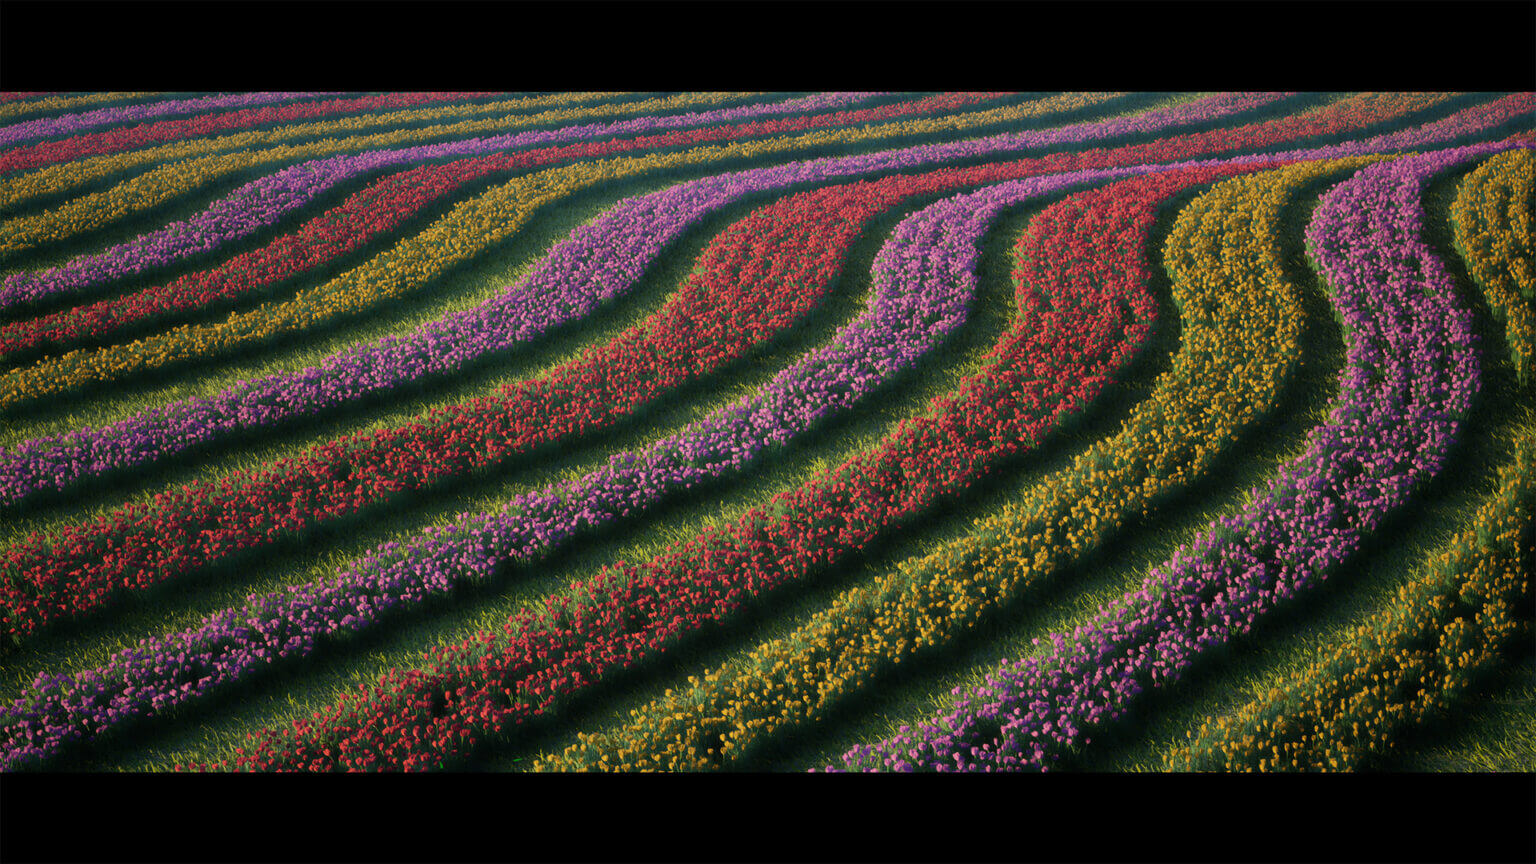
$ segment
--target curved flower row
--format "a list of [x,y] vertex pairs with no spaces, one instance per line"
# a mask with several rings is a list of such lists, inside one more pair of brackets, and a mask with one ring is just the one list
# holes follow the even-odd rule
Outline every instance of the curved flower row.
[[[46,142],[27,146],[17,146],[36,139],[67,135],[74,136],[95,128],[185,114],[203,114],[199,117],[119,127],[84,137],[104,142],[144,136],[147,142],[156,134],[193,126],[199,122],[232,123],[228,128],[239,128],[241,117],[268,118],[253,120],[257,123],[280,121],[296,110],[303,116],[306,109],[313,111],[315,106],[326,106],[321,112],[344,112],[353,107],[358,111],[373,110],[371,106],[383,99],[380,107],[393,104],[390,100],[410,97],[417,94],[394,94],[318,100],[313,97],[339,94],[310,92],[264,92],[211,96],[98,109],[93,111],[37,119],[0,127],[0,147],[8,148],[0,157],[0,171],[22,170],[34,166],[16,158],[35,150],[45,152],[62,146],[65,150],[87,143],[79,137]],[[433,94],[433,101],[490,94]],[[81,149],[49,162],[91,154],[90,150]],[[171,134],[159,140],[169,140],[181,135]]]
[[[347,155],[415,141],[437,141],[438,145],[423,145],[404,155],[393,153],[377,158],[380,166],[428,159],[441,154],[442,148],[472,133],[447,126],[429,126],[360,137],[321,140],[316,142],[210,156],[166,164],[104,190],[75,198],[41,213],[9,219],[0,224],[0,254],[8,254],[59,241],[121,221],[187,193],[218,178],[249,172],[262,167],[305,160],[278,172],[281,183],[252,181],[193,218],[195,224],[214,216],[228,220],[242,217],[241,202],[274,212],[265,224],[311,197],[280,193],[289,186],[326,188],[367,169],[338,174],[337,169],[360,161]],[[643,102],[627,102],[545,111],[536,114],[505,113],[492,119],[463,125],[515,128],[627,113],[646,114],[741,99],[741,94],[686,94]],[[124,244],[134,250],[177,229],[174,224]],[[118,253],[116,248],[86,258],[93,263]],[[80,163],[71,163],[59,167],[72,168]]]
[[[536,122],[559,122],[584,115],[596,100],[612,111],[620,106],[653,105],[662,100],[630,101],[634,94],[579,92],[526,96],[497,102],[441,106],[290,125],[266,130],[254,130],[202,140],[173,142],[131,152],[89,157],[66,164],[53,165],[0,179],[0,208],[8,212],[39,197],[61,195],[81,186],[133,170],[182,162],[183,170],[208,163],[205,157],[220,154],[264,152],[251,149],[296,139],[324,146],[362,141],[357,147],[340,148],[362,150],[381,145],[367,143],[383,134],[385,147],[391,140],[388,135],[412,131],[408,129],[372,134],[375,129],[402,126],[425,125],[411,141],[434,138],[436,130],[445,130],[451,138],[465,123],[447,123],[461,117],[489,117],[476,122],[492,124],[510,122],[521,126],[523,116],[544,117]],[[275,147],[266,152],[288,153],[292,148]],[[299,150],[291,159],[302,159],[310,151]]]
[[[916,516],[941,495],[962,489],[996,459],[1032,446],[1048,429],[1085,403],[1089,390],[1104,381],[1057,374],[1073,368],[1072,349],[1053,351],[1053,341],[1032,329],[1013,331],[998,361],[927,415],[904,422],[884,445],[847,461],[829,477],[819,478],[750,512],[724,531],[711,530],[640,565],[622,564],[604,569],[574,592],[555,597],[544,612],[526,608],[508,622],[503,635],[488,630],[456,646],[431,652],[428,669],[396,670],[293,728],[265,731],[233,766],[258,769],[431,768],[459,754],[468,743],[550,709],[555,700],[647,655],[666,651],[686,632],[723,623],[753,597],[802,578],[878,536],[886,527]],[[1278,302],[1264,315],[1266,298],[1239,299],[1253,327],[1242,331],[1244,346],[1295,347]],[[1116,366],[1143,341],[1152,307],[1147,299],[1105,330]],[[1223,403],[1194,397],[1186,410],[1192,413]],[[1032,308],[1046,299],[1025,290],[1020,305]],[[1081,506],[1063,489],[1060,508]],[[1254,369],[1256,390],[1264,390],[1263,374]],[[1008,186],[989,190],[1006,202]],[[1204,332],[1198,320],[1189,332]]]
[[1491,151],[1486,145],[1411,157],[1368,168],[1324,196],[1307,231],[1308,246],[1334,293],[1335,307],[1343,317],[1348,353],[1331,422],[1311,431],[1305,453],[1253,495],[1241,514],[1222,518],[1148,575],[1141,588],[1114,601],[1072,632],[1051,634],[1052,647],[1043,655],[1005,663],[942,717],[876,745],[856,747],[843,757],[850,768],[1043,769],[1098,726],[1116,719],[1140,692],[1176,681],[1201,652],[1248,631],[1260,615],[1314,583],[1356,550],[1362,538],[1438,470],[1478,387],[1479,373],[1470,320],[1443,265],[1421,239],[1420,187],[1428,175]]
[[[357,114],[441,102],[459,102],[498,95],[493,92],[422,92],[392,93],[271,105],[266,103],[310,94],[247,94],[245,104],[266,106],[117,128],[56,140],[40,142],[0,152],[0,171],[20,171],[97,155],[121,152],[163,142],[206,136],[229,130],[288,123],[297,120],[334,115]],[[232,100],[229,106],[214,104],[215,108],[239,106],[241,102]],[[13,127],[0,128],[0,139]]]
[[[859,485],[845,467],[809,482],[807,488],[839,482],[854,486],[838,509],[875,512],[865,531],[890,530],[913,508],[893,508],[908,487],[922,483],[924,506],[938,493],[952,495],[984,473],[999,457],[1029,448],[1065,416],[1082,409],[1143,345],[1156,311],[1145,250],[1158,211],[1169,199],[1197,185],[1263,166],[1175,169],[1075,195],[1042,211],[1019,240],[1014,278],[1020,302],[1018,316],[983,370],[941,401],[932,429],[959,423],[972,428],[949,444],[906,423],[873,453],[901,452],[904,474],[879,486]],[[737,757],[752,744],[788,726],[809,721],[832,702],[857,689],[916,647],[886,621],[868,615],[877,608],[862,590],[848,592],[789,636],[763,643],[741,658],[630,714],[633,719],[613,735],[581,735],[579,745],[535,761],[534,770],[709,770]],[[818,518],[814,511],[791,507],[798,522]],[[844,541],[829,551],[847,552]],[[862,531],[853,538],[864,543],[869,537]],[[769,561],[782,551],[768,547]],[[868,453],[849,462],[868,461]]]
[[[1523,119],[1523,125],[1529,125],[1530,115],[1536,111],[1536,92],[1518,92],[1463,109],[1437,121],[1368,138],[1354,144],[1345,143],[1321,149],[1315,158],[1329,158],[1345,155],[1357,155],[1361,147],[1373,150],[1422,148],[1429,145],[1446,146],[1466,142],[1461,139],[1483,136],[1503,125]],[[1514,133],[1509,140],[1533,134],[1528,130]]]
[[[845,411],[902,369],[909,368],[963,322],[975,289],[973,248],[955,256],[931,257],[932,210],[955,207],[944,203],[903,221],[874,261],[873,292],[866,311],[841,329],[829,344],[807,354],[759,390],[640,451],[619,454],[587,476],[516,497],[500,512],[471,516],[348,563],[335,578],[250,599],[245,606],[206,617],[201,626],[148,641],[115,656],[106,666],[78,674],[40,677],[30,692],[0,713],[0,769],[38,763],[72,741],[89,740],[127,717],[157,713],[238,679],[247,670],[309,653],[317,641],[338,632],[362,630],[390,611],[446,591],[463,579],[486,579],[502,561],[528,560],[583,531],[639,513],[665,496],[735,472],[828,417]],[[993,171],[940,172],[921,178],[896,177],[799,195],[764,212],[787,219],[802,237],[821,239],[834,224],[844,237],[896,198],[981,178],[1003,166],[986,166]],[[796,280],[789,297],[800,303],[826,289],[829,273],[822,271],[809,286]],[[1028,183],[1037,195],[1082,179],[1071,174]],[[775,246],[754,245],[771,258]]]
[[[224,323],[182,327],[130,343],[50,358],[0,376],[0,408],[11,408],[88,384],[108,382],[191,358],[208,359],[235,348],[370,311],[384,302],[414,291],[439,274],[513,234],[534,210],[582,189],[628,177],[742,157],[760,156],[822,146],[832,142],[858,142],[894,134],[910,134],[956,121],[963,125],[984,114],[1033,115],[1068,109],[1078,99],[1068,96],[957,117],[909,120],[850,130],[837,129],[647,155],[591,161],[524,175],[459,204],[419,234],[319,286],[304,291],[289,300],[231,315]],[[916,164],[1031,146],[1028,134],[979,148],[971,141],[954,142],[955,148],[888,151],[877,158],[841,157],[837,159],[796,163],[806,178],[875,171],[899,161]],[[1176,108],[1158,113],[1165,118],[1220,113],[1226,106],[1200,105],[1185,113]],[[708,178],[718,188],[722,178]]]
[[1456,247],[1475,279],[1483,286],[1484,295],[1495,316],[1505,323],[1517,379],[1523,387],[1531,384],[1536,356],[1536,247],[1536,217],[1532,217],[1536,196],[1536,158],[1529,149],[1517,149],[1490,159],[1470,173],[1459,190],[1452,209]]
[[[295,275],[371,240],[455,189],[486,176],[537,166],[635,151],[866,122],[876,119],[953,110],[987,97],[955,93],[867,109],[692,129],[680,132],[502,153],[416,168],[379,179],[335,207],[261,249],[244,254],[212,270],[186,275],[168,285],[10,325],[0,330],[0,351],[12,351],[77,334],[100,335],[113,325],[170,309],[199,308],[214,298],[230,296]],[[66,266],[7,279],[0,299],[26,300],[53,295],[134,270],[134,255],[151,247],[155,263],[171,260],[198,246],[216,247],[274,221],[288,208],[286,204],[263,212],[238,207],[217,223],[205,223],[206,213],[180,224],[178,230],[147,235],[137,247],[120,246],[96,256],[77,258]],[[825,108],[830,100],[818,96],[706,113],[716,119],[733,119]],[[360,173],[360,164],[377,167],[378,159],[373,156],[340,164],[321,186]],[[706,114],[644,118],[652,129],[687,124]],[[313,184],[291,188],[293,207],[304,203],[319,191]],[[577,129],[558,131],[561,138],[587,137]],[[276,177],[244,187],[253,191],[272,184]],[[524,133],[531,137],[551,137],[546,133]]]

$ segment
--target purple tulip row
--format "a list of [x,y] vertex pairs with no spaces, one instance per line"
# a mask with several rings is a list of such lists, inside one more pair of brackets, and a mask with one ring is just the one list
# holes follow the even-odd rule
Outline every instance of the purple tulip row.
[[112,124],[203,112],[253,107],[292,100],[344,94],[328,92],[260,92],[159,101],[98,109],[89,111],[35,119],[0,127],[0,146],[11,146],[42,138],[72,134]]
[[822,347],[809,352],[754,393],[637,452],[620,453],[589,475],[515,497],[503,511],[462,517],[453,525],[430,529],[404,543],[390,542],[344,566],[335,578],[250,597],[245,605],[208,616],[200,626],[154,638],[116,655],[104,666],[76,674],[40,674],[31,691],[0,712],[0,770],[44,761],[72,741],[90,740],[127,718],[154,715],[238,679],[252,669],[310,653],[321,639],[365,628],[385,614],[449,591],[455,583],[486,579],[503,561],[528,561],[584,531],[641,512],[668,495],[738,471],[827,418],[844,412],[900,371],[910,368],[964,322],[975,290],[980,238],[1003,207],[1070,186],[1155,170],[1137,167],[1083,172],[1016,181],[938,202],[902,221],[874,260],[872,295],[867,308]]
[[[1047,130],[861,155],[812,160],[703,178],[620,202],[555,245],[524,279],[476,307],[452,313],[409,333],[349,347],[310,367],[241,382],[212,397],[196,397],[145,410],[113,424],[33,439],[0,453],[0,505],[14,503],[45,489],[63,490],[82,479],[125,468],[146,465],[237,430],[262,428],[331,408],[432,375],[449,374],[477,358],[526,342],[557,326],[580,319],[601,304],[626,292],[660,251],[691,224],[749,194],[791,186],[1030,148],[1061,140],[1060,130]],[[1197,122],[1247,109],[1269,97],[1230,95],[1093,125],[1099,134],[1083,126],[1070,127],[1078,137],[1102,137]]]
[[607,123],[598,123],[330,157],[298,163],[241,186],[193,216],[100,251],[79,255],[60,265],[12,274],[0,284],[0,308],[81,289],[109,280],[170,264],[191,255],[209,252],[273,224],[334,186],[374,170],[450,157],[466,157],[529,146],[585,140],[602,137],[838,108],[871,98],[874,93],[825,93],[768,104],[755,104],[677,115],[657,115]]
[[843,756],[846,768],[868,770],[934,770],[1043,769],[1072,748],[1085,744],[1093,728],[1118,718],[1139,693],[1177,681],[1202,652],[1249,631],[1258,617],[1321,581],[1442,465],[1480,383],[1470,312],[1460,301],[1448,271],[1422,239],[1422,186],[1427,178],[1452,166],[1508,148],[1509,144],[1484,144],[1393,160],[1368,167],[1324,196],[1306,233],[1309,249],[1331,288],[1336,309],[1343,316],[1348,352],[1331,421],[1311,431],[1305,452],[1254,494],[1242,513],[1221,518],[1147,577],[1141,588],[1102,608],[1090,622],[1046,640],[1054,647],[1041,656],[1006,662],[945,715],[872,746],[858,746]]

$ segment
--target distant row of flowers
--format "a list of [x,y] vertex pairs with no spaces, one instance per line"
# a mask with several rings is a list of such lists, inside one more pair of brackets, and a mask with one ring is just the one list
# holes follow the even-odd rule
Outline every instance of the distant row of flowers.
[[[1145,252],[1154,221],[1165,203],[1188,188],[1252,168],[1188,168],[1130,180],[1055,203],[1036,216],[1017,245],[1018,316],[983,370],[937,404],[927,427],[906,426],[874,453],[857,457],[829,478],[815,478],[804,486],[807,491],[836,482],[850,487],[830,507],[834,512],[869,513],[863,530],[809,547],[841,552],[895,526],[938,497],[950,497],[987,473],[1001,458],[1029,448],[1069,415],[1080,411],[1145,344],[1157,309],[1149,288],[1151,268]],[[989,585],[916,586],[896,579],[847,591],[793,633],[757,646],[743,657],[634,712],[625,727],[610,734],[580,735],[580,743],[534,763],[537,770],[712,770],[732,761],[772,734],[813,719],[948,632],[961,632],[975,623],[975,616],[1004,599]],[[874,488],[847,469],[884,452],[900,456],[904,475]],[[811,514],[792,497],[787,515],[807,519]]]
[[[215,268],[186,275],[170,283],[84,307],[17,322],[0,329],[0,352],[11,352],[83,335],[102,336],[119,326],[167,311],[196,309],[305,272],[378,237],[464,185],[500,173],[627,152],[858,123],[895,116],[954,110],[986,97],[969,93],[926,98],[868,109],[815,114],[568,145],[547,147],[454,160],[445,164],[421,166],[378,179],[340,204],[259,249],[240,255]],[[156,263],[185,253],[199,237],[216,245],[250,233],[288,209],[284,205],[264,212],[239,207],[239,224],[198,224],[199,218],[181,224],[182,230],[161,232],[156,243],[125,246],[37,274],[21,274],[8,280],[0,296],[34,298],[76,289],[92,281],[131,272],[137,264],[135,252],[151,244]],[[805,99],[690,115],[647,118],[647,126],[687,125],[702,117],[746,118],[822,108],[821,99]],[[317,189],[381,164],[389,154],[372,154],[340,162],[316,185],[308,175],[289,175],[288,182],[297,181],[294,199],[302,203]],[[527,140],[576,139],[595,134],[591,126],[511,136]],[[496,149],[479,142],[453,149],[468,153]],[[254,194],[272,183],[259,181],[244,188]],[[608,131],[631,123],[605,124]]]
[[57,93],[10,93],[0,100],[0,121],[13,120],[35,114],[47,114],[91,108],[109,103],[120,103],[131,104],[165,100],[167,93],[154,91],[111,91],[105,92],[77,94]]
[[[95,156],[131,150],[165,142],[206,136],[237,129],[268,126],[333,115],[364,114],[433,103],[463,103],[498,95],[494,92],[410,92],[361,95],[298,102],[293,99],[311,94],[258,93],[186,101],[191,104],[171,113],[193,113],[209,108],[216,110],[196,116],[112,128],[94,132],[81,132],[95,124],[81,122],[87,115],[73,115],[0,128],[0,145],[13,145],[0,154],[0,172],[20,171]],[[120,113],[105,123],[121,123],[153,116],[145,105],[122,109],[102,109]],[[13,146],[27,139],[72,133],[70,137]]]
[[1473,277],[1477,279],[1495,316],[1504,322],[1518,382],[1528,387],[1536,377],[1536,226],[1532,208],[1536,203],[1536,158],[1529,149],[1516,149],[1488,160],[1470,174],[1460,188],[1452,210],[1455,244]]
[[[836,126],[959,109],[990,98],[985,94],[950,94],[858,111],[836,111],[864,98],[859,94],[823,94],[797,99],[678,114],[656,113],[621,121],[576,124],[497,136],[448,141],[406,148],[367,149],[360,153],[306,161],[245,184],[194,215],[99,252],[79,255],[58,266],[7,276],[0,291],[0,304],[8,305],[81,289],[109,280],[175,262],[191,254],[211,252],[301,208],[335,185],[376,171],[435,160],[492,155],[513,156],[531,161],[507,163],[508,170],[578,158],[594,158],[615,153],[759,136],[821,126]],[[783,115],[803,115],[773,124],[740,123]],[[617,135],[639,135],[621,140],[604,140]],[[503,152],[534,147],[541,149],[509,153]],[[576,142],[591,142],[584,145],[555,147]],[[798,120],[806,126],[783,125]]]
[[[0,254],[8,255],[126,221],[223,178],[241,175],[260,169],[381,148],[458,140],[477,134],[629,114],[639,116],[743,99],[739,93],[682,94],[640,102],[617,102],[540,110],[540,103],[581,102],[580,94],[513,100],[509,102],[416,110],[429,113],[471,110],[492,115],[486,119],[453,123],[429,123],[390,131],[304,141],[322,133],[304,127],[350,125],[364,129],[377,124],[393,127],[398,121],[380,121],[374,115],[175,143],[55,165],[0,180],[0,208],[10,209],[43,195],[60,195],[83,184],[143,166],[157,166],[100,191],[82,195],[39,213],[11,218],[0,224]],[[263,137],[300,137],[300,142],[246,150]],[[227,147],[240,147],[234,152],[220,152]]]

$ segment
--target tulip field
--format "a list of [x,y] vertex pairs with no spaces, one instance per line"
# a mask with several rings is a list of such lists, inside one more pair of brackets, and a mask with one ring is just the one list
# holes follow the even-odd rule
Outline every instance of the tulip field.
[[0,770],[11,772],[951,772],[1527,772],[1536,758],[1536,92],[0,92]]

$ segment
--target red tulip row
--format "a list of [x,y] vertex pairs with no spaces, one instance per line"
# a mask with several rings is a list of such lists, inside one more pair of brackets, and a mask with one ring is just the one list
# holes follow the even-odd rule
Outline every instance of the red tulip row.
[[605,569],[571,593],[556,597],[543,613],[524,608],[500,633],[485,630],[459,645],[430,651],[427,669],[397,670],[290,729],[265,731],[227,767],[255,770],[421,770],[440,766],[478,741],[550,709],[557,700],[649,655],[666,651],[683,633],[721,624],[751,598],[800,579],[844,557],[987,474],[1000,460],[1032,448],[1067,416],[1081,410],[1146,342],[1157,307],[1147,288],[1146,242],[1162,202],[1190,186],[1249,170],[1249,166],[1220,166],[1151,175],[1069,198],[1041,212],[1018,245],[1018,317],[981,372],[964,380],[958,390],[937,398],[927,415],[903,421],[880,445],[750,511],[724,530],[712,528],[640,565],[622,563]]
[[9,149],[0,155],[0,172],[25,170],[91,156],[120,152],[164,142],[271,124],[280,124],[321,117],[382,111],[440,102],[453,102],[497,95],[495,91],[482,92],[422,92],[390,93],[354,98],[339,98],[250,108],[108,129]]
[[793,324],[821,298],[849,246],[867,222],[906,196],[1032,173],[1029,163],[1009,163],[831,187],[782,199],[735,223],[708,245],[694,274],[659,312],[612,340],[541,376],[503,387],[497,394],[438,409],[408,425],[345,436],[311,448],[303,454],[214,481],[189,484],[47,536],[36,533],[0,557],[8,578],[0,588],[0,610],[9,634],[22,636],[104,605],[116,592],[142,589],[322,523],[489,466],[513,454],[601,429],[682,383],[716,369]]
[[631,138],[547,147],[464,159],[440,165],[423,166],[382,177],[337,206],[263,246],[210,269],[188,274],[162,285],[0,327],[0,359],[48,347],[69,348],[77,339],[96,339],[157,316],[194,311],[247,294],[321,266],[384,234],[461,187],[488,176],[559,162],[573,162],[627,152],[713,142],[948,112],[997,96],[989,93],[952,93],[862,109],[674,131]]

